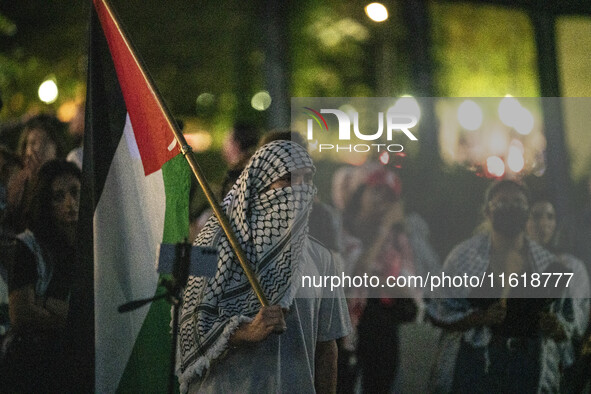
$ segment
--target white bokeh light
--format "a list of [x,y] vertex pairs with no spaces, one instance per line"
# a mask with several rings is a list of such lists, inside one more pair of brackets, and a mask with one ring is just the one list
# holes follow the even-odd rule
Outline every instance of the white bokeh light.
[[388,19],[388,10],[384,5],[380,3],[375,2],[367,5],[365,8],[366,15],[375,22],[382,22]]
[[420,120],[421,114],[421,110],[419,106],[418,102],[414,97],[410,96],[402,96],[396,101],[394,105],[387,110],[387,114],[391,114],[412,115],[416,118],[417,122]]
[[513,145],[509,147],[507,158],[507,165],[511,171],[517,173],[524,169],[525,163],[523,153],[521,149],[517,146]]
[[497,177],[501,177],[504,175],[505,171],[505,165],[503,161],[500,157],[496,156],[491,156],[487,158],[487,171],[492,175]]
[[472,100],[466,100],[459,105],[457,114],[459,123],[464,129],[472,131],[476,130],[481,127],[483,119],[483,115],[482,111],[480,107],[477,103]]
[[58,96],[58,88],[54,80],[47,80],[40,84],[38,91],[38,95],[41,101],[47,104],[51,104],[51,103],[55,102]]
[[520,115],[522,110],[522,106],[517,99],[509,95],[508,95],[501,100],[498,107],[498,112],[500,119],[506,126],[513,127]]
[[533,129],[534,125],[534,119],[532,113],[527,109],[522,107],[518,115],[514,121],[514,125],[513,126],[518,133],[522,135],[527,135],[531,133]]

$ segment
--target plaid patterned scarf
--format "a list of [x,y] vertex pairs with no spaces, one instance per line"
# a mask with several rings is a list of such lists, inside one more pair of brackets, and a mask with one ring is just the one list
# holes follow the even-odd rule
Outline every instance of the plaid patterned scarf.
[[[274,141],[262,147],[255,153],[232,189],[223,201],[222,206],[260,284],[271,305],[278,304],[285,308],[291,305],[298,286],[290,280],[299,272],[299,260],[308,231],[308,218],[316,188],[310,185],[293,185],[285,188],[267,189],[271,184],[294,170],[313,167],[312,161],[305,149],[290,141]],[[218,250],[217,272],[213,278],[190,277],[184,295],[180,319],[177,370],[181,392],[186,392],[190,381],[199,377],[206,368],[228,348],[229,337],[241,323],[251,321],[260,308],[260,304],[235,256],[227,239],[216,218],[212,216],[195,241],[195,245],[214,247]]]

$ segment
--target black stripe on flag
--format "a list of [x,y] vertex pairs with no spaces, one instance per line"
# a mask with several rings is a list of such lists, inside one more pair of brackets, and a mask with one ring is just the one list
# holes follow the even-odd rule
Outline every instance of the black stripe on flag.
[[104,186],[112,160],[123,133],[127,112],[107,42],[95,9],[91,7],[85,127],[84,140],[83,172],[77,242],[78,261],[74,278],[68,323],[70,346],[75,374],[72,387],[78,392],[94,392],[95,376],[94,285],[93,237],[93,216]]

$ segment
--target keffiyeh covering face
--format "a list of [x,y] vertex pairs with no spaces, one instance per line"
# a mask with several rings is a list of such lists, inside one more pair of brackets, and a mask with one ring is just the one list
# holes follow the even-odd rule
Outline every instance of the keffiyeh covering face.
[[[311,185],[293,185],[285,188],[267,189],[271,184],[287,174],[299,169],[314,168],[311,159],[303,147],[290,141],[274,141],[264,146],[257,151],[223,202],[222,206],[262,288],[271,305],[278,304],[285,308],[291,305],[298,285],[291,279],[298,274],[299,260],[308,230],[308,218],[316,188]],[[221,355],[227,349],[229,337],[240,324],[251,320],[261,307],[217,219],[211,217],[195,241],[195,245],[215,247],[218,253],[218,264],[215,278],[190,277],[185,291],[180,320],[177,373],[181,387],[181,392],[185,392],[190,381],[200,376],[204,369],[208,368],[210,361]]]

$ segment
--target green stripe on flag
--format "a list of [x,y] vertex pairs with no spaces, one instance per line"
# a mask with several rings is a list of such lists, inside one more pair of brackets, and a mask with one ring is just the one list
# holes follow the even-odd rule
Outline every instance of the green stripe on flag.
[[153,303],[143,324],[118,387],[117,393],[166,393],[168,385],[170,350],[170,306],[166,300],[160,300]]
[[166,200],[165,223],[163,238],[163,243],[176,243],[181,241],[189,235],[189,197],[191,182],[191,170],[184,156],[179,154],[175,157],[164,164],[162,170],[166,194]]
[[[134,346],[133,350],[118,387],[117,393],[162,393],[166,392],[168,385],[171,341],[170,328],[171,305],[165,300],[159,300],[151,305]],[[183,155],[178,155],[163,165],[162,170],[166,196],[166,204],[163,243],[177,243],[188,237],[189,223],[189,195],[191,180],[191,171]],[[161,294],[163,288],[156,292]]]

